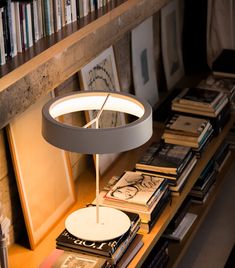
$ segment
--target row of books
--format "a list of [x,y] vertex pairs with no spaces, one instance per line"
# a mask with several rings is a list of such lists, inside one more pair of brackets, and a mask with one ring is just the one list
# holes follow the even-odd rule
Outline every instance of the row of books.
[[50,35],[61,30],[66,25],[86,16],[91,12],[107,5],[110,0],[42,0],[31,0],[21,1],[5,0],[0,2],[0,65],[5,64],[7,59],[13,57],[32,46],[36,42],[43,37]]
[[206,204],[208,197],[212,194],[216,184],[218,180],[218,174],[222,169],[229,158],[231,153],[230,148],[228,143],[224,140],[210,160],[202,171],[189,193],[176,213],[171,221],[168,225],[162,236],[163,237],[169,241],[167,242],[174,241],[181,242],[185,237],[189,231],[197,217],[197,214],[191,212],[191,205],[197,206]]

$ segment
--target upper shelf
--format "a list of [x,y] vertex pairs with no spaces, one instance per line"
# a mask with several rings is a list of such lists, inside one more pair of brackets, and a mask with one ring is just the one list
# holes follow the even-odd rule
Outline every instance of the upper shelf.
[[156,12],[170,0],[113,0],[111,4],[114,4],[114,8],[108,7],[95,13],[91,14],[86,18],[71,24],[61,31],[43,39],[37,44],[23,55],[17,57],[0,69],[0,110],[0,129],[7,125],[14,116],[21,113],[42,96],[56,87],[76,72],[98,54],[116,41],[125,33],[132,29],[142,21]]

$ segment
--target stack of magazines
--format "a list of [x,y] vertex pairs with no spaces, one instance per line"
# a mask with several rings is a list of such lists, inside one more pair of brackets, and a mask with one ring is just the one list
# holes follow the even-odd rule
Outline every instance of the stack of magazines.
[[214,134],[218,134],[221,130],[228,120],[230,116],[230,104],[228,96],[224,91],[220,91],[211,89],[195,87],[193,88],[187,88],[183,89],[181,93],[172,101],[172,109],[173,111],[191,115],[196,115],[200,117],[206,118],[210,120],[213,126],[214,130]]
[[100,201],[101,205],[111,207],[125,211],[139,214],[141,221],[139,233],[149,233],[152,227],[159,217],[161,213],[164,208],[169,202],[170,196],[170,192],[167,180],[165,178],[159,177],[155,175],[146,174],[142,172],[134,171],[126,171],[119,177],[113,177],[109,183],[106,187],[100,194]]
[[166,178],[168,182],[170,191],[173,196],[178,196],[182,191],[193,168],[197,162],[197,158],[194,152],[191,147],[186,146],[167,143],[161,141],[159,142],[155,142],[150,145],[135,166],[137,170],[161,177]]
[[188,146],[192,147],[197,154],[197,156],[200,156],[202,151],[203,151],[208,143],[211,139],[213,134],[213,129],[211,124],[209,120],[204,118],[201,118],[193,116],[187,116],[179,114],[174,114],[168,121],[165,127],[162,137],[166,143],[170,143],[180,145]]
[[189,195],[191,198],[192,202],[196,203],[201,204],[205,203],[208,197],[210,192],[212,191],[214,183],[216,179],[217,172],[215,168],[215,163],[212,158],[208,163],[204,169],[201,173],[199,177],[194,185],[191,190],[189,194]]
[[[82,239],[76,237],[70,234],[65,228],[61,233],[56,239],[56,248],[62,250],[66,252],[72,252],[84,255],[88,260],[90,255],[91,256],[105,260],[105,267],[110,267],[117,266],[120,262],[122,263],[131,261],[131,260],[139,249],[143,246],[142,236],[137,233],[140,227],[140,219],[139,215],[135,213],[125,212],[130,219],[131,225],[128,231],[119,237],[112,240],[104,241],[89,241]],[[65,267],[70,267],[69,265]]]

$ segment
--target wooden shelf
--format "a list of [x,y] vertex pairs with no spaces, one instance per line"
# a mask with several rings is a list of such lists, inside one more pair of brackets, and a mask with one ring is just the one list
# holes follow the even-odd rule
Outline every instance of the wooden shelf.
[[79,21],[68,26],[62,31],[42,40],[35,46],[22,55],[17,57],[5,66],[0,68],[1,77],[0,80],[0,105],[1,109],[0,120],[0,128],[4,127],[14,116],[21,113],[42,96],[52,90],[78,71],[83,66],[105,49],[113,44],[125,34],[145,19],[157,12],[162,6],[169,2],[169,0],[121,0],[113,1],[115,8],[105,9],[103,14],[91,15],[82,21],[82,27],[79,26]]
[[[77,190],[78,201],[70,210],[54,227],[40,244],[33,251],[16,244],[9,248],[9,255],[10,267],[19,268],[25,266],[25,259],[27,259],[27,267],[30,268],[37,267],[42,261],[55,247],[55,239],[64,227],[64,221],[68,214],[77,209],[86,205],[94,200],[95,192],[95,176],[93,168],[91,168],[84,173],[79,179],[77,187],[78,191]],[[207,149],[198,161],[196,166],[190,176],[188,183],[187,183],[183,192],[179,197],[173,197],[171,203],[169,203],[154,226],[150,233],[143,236],[144,245],[130,264],[129,267],[141,267],[150,252],[179,208],[191,189],[197,179],[207,163],[211,158],[219,147],[234,122],[234,118],[232,117],[219,136],[213,138]],[[124,171],[122,170],[132,169],[142,153],[146,150],[147,146],[154,140],[158,140],[160,138],[162,131],[162,125],[156,124],[153,138],[149,142],[137,149],[122,154],[110,170],[106,173],[102,179],[100,187],[102,188],[113,175],[119,175]]]

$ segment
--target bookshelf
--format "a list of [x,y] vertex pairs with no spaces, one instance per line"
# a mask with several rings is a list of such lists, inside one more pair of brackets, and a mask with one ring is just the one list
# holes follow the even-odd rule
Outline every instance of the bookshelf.
[[[27,109],[30,105],[74,74],[83,66],[103,50],[114,43],[125,33],[129,31],[142,21],[156,12],[171,0],[113,0],[110,2],[115,3],[114,8],[108,7],[104,10],[96,11],[80,21],[72,23],[64,28],[60,32],[44,38],[31,48],[24,53],[17,56],[5,65],[0,67],[0,105],[1,109],[0,120],[0,128],[4,127],[13,117]],[[94,199],[95,193],[95,175],[93,169],[87,169],[79,178],[77,185],[77,202],[60,220],[33,251],[25,247],[18,244],[12,245],[9,249],[9,266],[15,268],[28,266],[26,267],[32,268],[37,267],[43,260],[55,247],[55,239],[64,227],[64,220],[71,212],[79,208],[83,207]],[[213,139],[207,150],[203,155],[203,159],[199,160],[196,167],[190,177],[190,179],[180,197],[174,197],[171,204],[166,207],[161,216],[150,233],[143,236],[144,245],[128,267],[141,267],[141,266],[180,206],[206,164],[219,146],[223,140],[234,121],[233,116],[220,135]],[[117,175],[126,169],[132,169],[134,165],[151,141],[135,150],[122,154],[112,169],[107,172],[101,182],[101,187],[105,185],[112,175]],[[179,252],[183,253],[196,231],[196,228],[189,239],[179,251],[173,250],[175,256],[180,255]],[[154,139],[159,139],[163,126],[156,123]],[[202,221],[205,214],[203,212],[197,220],[197,227]],[[211,205],[216,195],[208,201]],[[209,204],[205,211],[209,210]],[[176,257],[173,262],[177,262]]]
[[[79,178],[77,186],[77,203],[64,216],[33,251],[17,244],[10,247],[9,252],[9,257],[10,267],[19,268],[25,266],[25,261],[27,258],[27,267],[37,267],[42,261],[55,247],[55,239],[64,228],[64,221],[67,215],[78,208],[83,207],[93,201],[95,196],[95,173],[93,169],[87,169]],[[149,254],[171,220],[184,200],[200,174],[208,162],[221,144],[234,121],[234,115],[223,129],[219,136],[213,138],[207,149],[203,154],[202,158],[199,159],[182,193],[179,197],[173,197],[172,202],[167,205],[160,217],[149,234],[145,234],[143,237],[144,245],[137,254],[128,267],[141,267]],[[158,140],[162,134],[163,125],[155,122],[154,127],[154,134],[151,140],[141,147],[122,154],[117,160],[114,166],[106,173],[102,179],[100,187],[105,185],[112,175],[120,175],[124,169],[132,169],[139,157],[145,150],[152,140]],[[168,267],[172,267],[182,256],[203,220],[210,207],[215,199],[221,185],[223,179],[220,179],[216,186],[215,190],[204,207],[202,205],[200,210],[195,211],[198,215],[194,227],[190,232],[187,239],[184,240],[180,247],[170,247],[171,257],[171,262]]]

